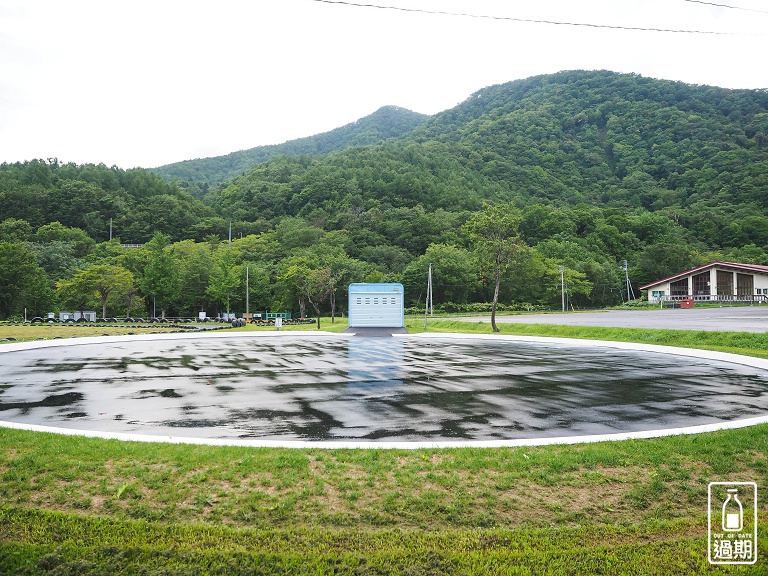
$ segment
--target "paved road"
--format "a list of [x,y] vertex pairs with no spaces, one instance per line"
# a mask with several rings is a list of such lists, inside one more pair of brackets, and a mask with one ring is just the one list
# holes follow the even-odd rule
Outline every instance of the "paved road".
[[[648,328],[721,331],[736,331],[761,333],[768,332],[768,306],[754,306],[752,307],[733,307],[711,308],[645,310],[615,310],[594,312],[556,313],[497,316],[497,323],[558,324],[582,326]],[[490,322],[490,316],[463,318],[461,320]]]

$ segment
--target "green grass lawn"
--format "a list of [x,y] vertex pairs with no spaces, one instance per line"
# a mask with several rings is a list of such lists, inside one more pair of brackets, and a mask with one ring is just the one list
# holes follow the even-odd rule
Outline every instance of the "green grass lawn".
[[[768,358],[768,333],[646,329],[642,328],[617,328],[540,324],[499,323],[500,335],[544,336],[551,337],[615,341],[695,348]],[[489,322],[470,322],[452,319],[430,319],[425,330],[423,319],[407,318],[406,327],[409,333],[434,332],[443,332],[477,334],[493,334]]]
[[[284,449],[194,446],[111,441],[0,429],[0,574],[409,574],[768,574],[765,533],[768,528],[768,501],[762,492],[768,484],[768,424],[744,429],[656,439],[560,446],[487,449],[369,450]],[[710,481],[757,481],[759,489],[760,558],[754,567],[710,567],[707,561],[707,486]],[[628,340],[744,351],[760,356],[768,352],[765,335],[724,333],[715,336],[698,332],[504,325],[501,333]],[[428,331],[449,330],[490,333],[490,327],[444,320],[429,322]],[[347,322],[322,319],[321,328],[343,329]],[[411,332],[424,324],[409,319]]]

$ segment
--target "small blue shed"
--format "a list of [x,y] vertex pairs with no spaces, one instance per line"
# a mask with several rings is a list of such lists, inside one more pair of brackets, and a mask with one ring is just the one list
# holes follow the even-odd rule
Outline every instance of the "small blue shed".
[[403,285],[398,283],[354,283],[349,285],[348,327],[371,327],[404,328],[404,292]]

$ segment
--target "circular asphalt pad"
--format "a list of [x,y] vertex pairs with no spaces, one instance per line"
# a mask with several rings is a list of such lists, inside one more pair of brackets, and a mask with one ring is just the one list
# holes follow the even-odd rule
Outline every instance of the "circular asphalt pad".
[[500,440],[609,434],[710,424],[768,414],[768,371],[737,364],[661,353],[574,344],[528,342],[506,339],[314,337],[275,335],[116,340],[0,353],[0,420],[73,429],[180,437],[369,442],[391,441]]

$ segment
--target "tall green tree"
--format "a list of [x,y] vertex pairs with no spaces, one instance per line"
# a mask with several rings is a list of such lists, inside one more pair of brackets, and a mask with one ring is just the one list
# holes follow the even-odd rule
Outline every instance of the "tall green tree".
[[174,244],[174,252],[179,259],[180,277],[179,299],[178,304],[183,312],[194,315],[199,312],[208,310],[211,303],[207,290],[214,265],[213,253],[209,242],[198,243],[188,240]]
[[333,290],[334,280],[332,271],[329,265],[325,265],[320,267],[310,270],[305,282],[303,284],[307,300],[312,306],[315,311],[317,320],[317,328],[320,328],[321,307],[323,302],[329,297]]
[[8,218],[0,222],[0,242],[19,243],[26,241],[32,236],[32,227],[26,220],[13,218]]
[[310,275],[316,264],[309,256],[305,254],[294,255],[286,259],[281,262],[277,278],[282,294],[283,305],[290,305],[294,302],[298,302],[299,312],[301,318],[305,317],[307,298],[307,293],[311,291]]
[[63,306],[79,311],[82,318],[86,309],[95,308],[97,301],[95,293],[87,275],[83,274],[83,270],[80,270],[70,278],[56,282],[58,302]]
[[341,297],[342,300],[346,297],[348,285],[353,282],[359,282],[365,279],[371,270],[371,266],[357,259],[349,257],[346,253],[341,252],[333,255],[326,259],[324,264],[328,267],[329,273],[330,288],[328,297],[331,311],[331,320],[334,324],[336,315],[337,303]]
[[271,307],[273,296],[272,271],[272,267],[262,262],[255,262],[251,261],[243,264],[248,267],[247,279],[248,283],[249,311],[252,313],[259,310],[263,311]]
[[169,244],[170,240],[168,236],[158,232],[153,237],[143,248],[147,252],[149,257],[141,278],[141,289],[144,295],[152,301],[154,315],[159,305],[162,317],[165,317],[166,311],[177,302],[179,296],[180,282],[179,264],[173,253],[173,247]]
[[110,264],[96,264],[78,272],[70,279],[59,284],[60,299],[67,304],[74,305],[82,314],[87,306],[96,301],[102,306],[102,317],[106,317],[108,304],[113,303],[120,306],[135,285],[133,274],[121,266]]
[[241,265],[237,265],[235,258],[229,246],[222,246],[214,256],[214,268],[210,276],[209,283],[206,292],[215,302],[225,307],[227,312],[230,312],[232,301],[236,298],[239,291],[244,280],[244,270]]
[[491,317],[492,328],[494,332],[499,332],[496,322],[496,312],[498,304],[500,284],[502,276],[509,268],[514,254],[520,249],[523,244],[519,231],[522,216],[519,210],[512,204],[504,204],[495,206],[486,206],[483,211],[476,214],[465,223],[464,229],[472,241],[482,269],[488,273],[492,279],[494,288]]
[[21,244],[2,242],[0,246],[0,318],[7,318],[13,315],[21,315],[26,307],[31,314],[40,315],[45,312],[45,308],[51,304],[53,294],[44,270],[37,264],[34,254]]
[[405,269],[402,276],[402,281],[407,294],[411,294],[423,303],[421,296],[426,291],[429,266],[432,265],[433,290],[433,299],[438,304],[449,302],[456,303],[465,303],[476,285],[477,281],[477,276],[472,256],[468,251],[462,248],[445,244],[431,244],[423,255],[412,261]]
[[58,222],[53,222],[38,228],[34,235],[34,240],[39,243],[44,244],[58,241],[70,244],[76,258],[82,258],[88,255],[94,247],[96,243],[85,231],[79,228],[70,228]]

